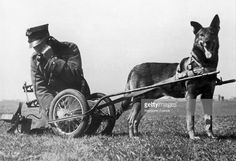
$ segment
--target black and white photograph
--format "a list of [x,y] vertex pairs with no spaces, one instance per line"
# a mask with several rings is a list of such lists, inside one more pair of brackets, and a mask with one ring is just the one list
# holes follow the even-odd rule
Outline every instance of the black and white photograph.
[[0,161],[102,161],[165,160],[182,161],[198,160],[215,161],[230,161],[236,160],[236,32],[236,0],[146,0],[20,0],[0,0],[0,59]]

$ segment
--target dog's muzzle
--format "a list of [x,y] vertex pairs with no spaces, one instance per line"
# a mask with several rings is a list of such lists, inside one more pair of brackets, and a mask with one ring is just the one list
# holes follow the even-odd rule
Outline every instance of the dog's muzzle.
[[205,42],[201,41],[199,42],[201,46],[204,50],[205,56],[208,60],[209,59],[212,57],[212,53],[214,52],[215,47],[215,43],[213,42],[207,41]]

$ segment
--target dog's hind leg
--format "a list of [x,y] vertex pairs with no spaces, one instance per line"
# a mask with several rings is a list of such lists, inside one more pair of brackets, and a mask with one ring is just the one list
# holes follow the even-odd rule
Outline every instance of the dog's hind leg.
[[138,136],[139,134],[138,128],[141,118],[138,118],[141,116],[137,116],[139,117],[134,121],[134,136]]
[[137,126],[138,121],[137,121],[139,113],[140,113],[141,105],[140,101],[135,101],[132,106],[132,109],[128,118],[129,128],[129,135],[130,137],[134,137],[137,133],[137,130],[133,130],[135,129],[135,126]]
[[136,118],[134,122],[134,135],[136,136],[140,135],[139,134],[138,128],[140,121],[144,115],[145,114],[144,107],[143,108],[140,104],[139,107],[140,105],[140,110],[137,117]]

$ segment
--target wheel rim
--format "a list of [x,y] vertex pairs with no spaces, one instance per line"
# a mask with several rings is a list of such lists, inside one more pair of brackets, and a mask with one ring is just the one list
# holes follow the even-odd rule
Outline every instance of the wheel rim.
[[[54,120],[69,117],[75,115],[74,113],[76,110],[76,114],[78,114],[83,114],[84,112],[83,110],[81,101],[75,96],[71,94],[66,94],[64,95],[56,101],[53,111],[53,118]],[[58,131],[59,132],[64,135],[70,135],[79,128],[79,126],[82,121],[82,119],[80,118],[75,118],[77,119],[66,120],[68,121],[63,121],[55,123],[54,124]]]
[[[103,108],[96,111],[100,116],[101,117],[109,117],[110,115],[110,111],[109,106],[107,106]],[[108,122],[107,120],[102,118],[101,123],[97,130],[96,129],[96,133],[100,134],[106,127],[108,123]],[[106,103],[105,99],[104,101],[103,99],[100,104],[101,105]],[[101,98],[95,98],[97,99],[93,99],[93,101],[97,101]]]
[[[98,109],[97,112],[103,116],[110,116],[111,113],[110,112],[109,106],[107,106],[101,109]],[[102,100],[99,105],[105,104],[107,102],[104,100]],[[101,98],[95,98],[97,99],[92,99],[92,101],[97,101]]]

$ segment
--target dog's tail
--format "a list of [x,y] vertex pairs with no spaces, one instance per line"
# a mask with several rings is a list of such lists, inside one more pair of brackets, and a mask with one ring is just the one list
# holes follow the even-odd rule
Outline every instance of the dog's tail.
[[[133,98],[129,98],[127,99],[123,101],[122,100],[121,106],[121,110],[124,111],[128,110],[129,106],[131,102],[131,99]],[[131,76],[133,72],[131,71],[128,76],[127,82],[125,87],[125,91],[131,90]]]
[[[124,111],[128,110],[129,108],[129,104],[130,106],[131,100],[133,98],[129,98],[125,99],[125,100],[121,102],[121,104],[120,108],[117,109],[116,114],[116,119],[118,119]],[[126,81],[125,91],[127,91],[131,89],[130,85],[131,81],[130,81],[131,79],[132,71],[131,71],[128,76],[127,83]],[[124,95],[125,97],[125,94]]]
[[[128,110],[128,108],[131,102],[131,98],[129,98],[125,99],[124,101],[122,101],[121,105],[122,111],[124,111]],[[126,91],[130,90],[130,84],[128,81],[125,88],[125,92]]]

